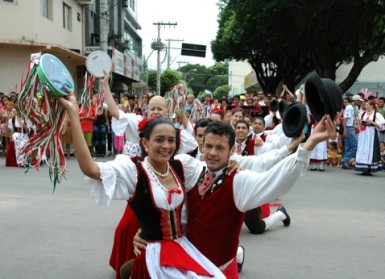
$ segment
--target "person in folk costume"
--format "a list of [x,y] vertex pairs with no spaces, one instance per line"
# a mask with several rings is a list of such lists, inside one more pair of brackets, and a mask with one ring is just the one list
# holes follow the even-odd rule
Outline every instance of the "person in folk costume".
[[[233,174],[224,176],[223,171],[227,165],[230,156],[234,151],[235,134],[230,125],[215,121],[206,128],[203,148],[208,172],[203,167],[200,161],[191,157],[185,161],[186,155],[177,155],[176,158],[182,160],[187,175],[192,171],[191,176],[186,175],[186,185],[197,185],[188,192],[187,207],[188,216],[187,220],[186,235],[191,242],[209,259],[220,268],[227,278],[239,278],[235,257],[238,249],[239,237],[246,211],[260,206],[285,194],[292,188],[299,177],[306,172],[311,152],[318,143],[335,136],[336,128],[330,116],[324,116],[309,139],[299,147],[295,153],[288,156],[276,164],[271,169],[260,173],[249,170],[243,170]],[[136,245],[140,248],[145,247],[145,243],[136,238]],[[214,179],[210,182],[203,183],[209,178]]]
[[[112,161],[95,163],[88,151],[87,145],[82,134],[76,102],[72,92],[68,92],[67,100],[60,97],[59,102],[69,113],[75,149],[80,169],[85,174],[99,205],[108,206],[112,199],[127,200],[134,211],[140,222],[145,238],[151,242],[146,250],[147,263],[142,262],[144,269],[148,271],[148,278],[225,278],[218,268],[213,264],[194,247],[182,233],[181,228],[181,210],[185,197],[186,189],[184,167],[181,161],[171,159],[174,155],[176,150],[177,132],[173,124],[168,120],[161,118],[151,119],[145,126],[141,135],[142,143],[148,154],[143,162],[135,163],[126,155],[119,155]],[[134,274],[133,278],[141,278]]]
[[270,136],[275,139],[274,142],[266,142],[266,136],[262,138],[258,137],[250,138],[247,134],[249,130],[249,124],[244,120],[239,120],[235,126],[236,139],[235,148],[237,154],[244,155],[259,155],[271,150],[279,148],[290,143],[291,142],[283,143],[287,140],[282,140],[277,136]]
[[[140,139],[138,125],[144,117],[131,113],[125,113],[118,108],[112,96],[108,81],[110,76],[106,73],[105,77],[100,82],[100,88],[104,88],[105,100],[112,117],[111,124],[112,129],[115,135],[125,135],[126,142],[123,148],[123,153],[128,155],[136,160],[140,160],[145,157],[145,150],[142,150],[139,145]],[[119,279],[120,275],[119,271],[122,264],[135,257],[133,250],[133,245],[132,240],[139,227],[139,223],[131,207],[127,204],[126,208],[115,230],[114,241],[109,262],[110,266],[116,271],[116,278]],[[189,132],[184,128],[188,128],[188,121],[183,111],[180,111],[180,118],[183,124],[183,128],[178,130],[178,146],[177,153],[187,153],[192,151],[198,146],[191,132]],[[160,96],[153,96],[149,101],[147,113],[149,118],[166,118],[168,114],[167,104],[164,98]]]
[[[324,172],[324,164],[327,160],[327,141],[323,141],[325,142],[320,142],[314,149],[310,158],[310,165],[309,170],[312,171],[319,171]],[[315,129],[318,124],[319,124],[318,121],[314,121],[313,125],[312,126],[311,132]]]
[[243,117],[244,113],[242,108],[238,106],[239,107],[235,107],[231,110],[232,114],[230,124],[231,125],[233,129],[235,129],[235,125],[239,119],[240,120],[244,118]]
[[[295,145],[291,145],[286,148],[265,154],[263,157],[259,156],[255,156],[255,164],[251,165],[249,160],[244,160],[247,158],[245,157],[233,155],[231,159],[237,161],[242,168],[250,168],[256,171],[263,171],[271,167],[280,160],[287,156],[290,150],[294,149]],[[204,162],[203,147],[203,141],[204,133],[208,125],[214,121],[208,118],[204,118],[199,120],[194,127],[194,133],[198,146],[194,151],[189,153],[189,155]],[[237,257],[238,273],[242,270],[244,260],[244,256],[245,252],[243,246],[238,247]],[[122,267],[120,271],[121,273],[121,278],[128,278],[132,267],[132,261],[127,261]],[[136,146],[131,147],[129,156],[133,159],[137,158]],[[182,214],[183,217],[185,214]]]
[[360,127],[360,131],[358,135],[358,141],[356,157],[355,164],[355,171],[361,171],[361,175],[371,176],[373,172],[377,172],[381,167],[380,147],[378,134],[378,130],[383,129],[385,122],[384,118],[381,114],[376,112],[375,105],[372,100],[365,103],[365,111],[359,114],[358,119],[358,123]]
[[[284,207],[280,206],[274,214],[270,215],[270,208],[268,202],[258,207],[247,211],[245,217],[245,223],[250,232],[254,234],[260,234],[271,227],[274,223],[278,221],[282,221],[286,227],[290,225],[290,217]],[[273,149],[280,148],[272,144],[267,148],[261,149],[262,145],[267,145],[263,142],[266,140],[266,137],[259,137],[251,138],[247,136],[248,127],[248,123],[244,120],[239,120],[235,126],[236,142],[236,153],[243,156],[252,155],[259,155],[267,152]],[[298,142],[302,141],[304,137],[299,137]],[[261,117],[259,120],[263,120]]]
[[194,134],[197,144],[198,142],[198,146],[196,149],[189,153],[191,156],[202,161],[204,161],[203,148],[203,142],[204,132],[209,124],[213,122],[213,120],[209,118],[202,118],[197,121],[194,127]]

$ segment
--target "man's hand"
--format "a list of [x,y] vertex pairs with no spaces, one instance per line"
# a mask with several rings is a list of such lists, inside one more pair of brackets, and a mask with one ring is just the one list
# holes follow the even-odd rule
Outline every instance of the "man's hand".
[[[317,144],[328,139],[332,139],[336,138],[337,134],[336,133],[336,127],[335,123],[331,118],[329,115],[325,115],[319,122],[314,129],[311,134],[308,140],[304,143],[303,147],[305,150],[312,151]],[[339,118],[339,113],[336,113],[335,118]]]
[[301,134],[301,135],[297,137],[293,138],[292,137],[292,142],[287,146],[289,151],[292,152],[294,152],[300,143],[302,143],[305,138],[305,135],[303,130]]
[[257,137],[255,139],[254,145],[258,147],[262,146],[264,142],[262,139],[263,138]]
[[137,256],[141,254],[141,250],[145,250],[147,245],[147,242],[143,239],[140,237],[141,229],[139,229],[135,235],[133,239],[134,251],[135,255]]

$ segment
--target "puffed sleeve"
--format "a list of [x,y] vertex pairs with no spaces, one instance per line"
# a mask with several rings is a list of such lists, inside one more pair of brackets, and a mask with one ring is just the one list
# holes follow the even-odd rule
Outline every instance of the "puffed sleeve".
[[182,164],[184,169],[185,179],[185,186],[186,192],[187,192],[193,188],[197,183],[200,175],[204,166],[205,166],[205,163],[186,154],[179,154],[174,157],[174,158],[181,161]]
[[261,173],[259,173],[247,170],[241,171],[234,176],[233,187],[235,204],[240,211],[244,212],[248,210],[253,209],[261,205],[272,201],[286,194],[295,184],[298,179],[307,169],[309,159],[311,155],[311,151],[306,151],[300,146],[296,152],[282,160],[269,170]]
[[270,169],[281,160],[289,155],[289,151],[287,147],[288,146],[284,146],[279,149],[274,149],[262,154],[255,156],[256,155],[242,156],[237,154],[233,154],[230,158],[230,160],[236,160],[239,164],[241,169],[246,169],[251,170],[257,172],[262,172]]
[[377,124],[381,127],[379,128],[380,130],[384,129],[385,120],[384,119],[383,115],[380,113],[376,113],[376,117],[375,120],[376,124]]
[[198,145],[195,139],[192,134],[188,133],[189,132],[184,129],[180,129],[180,143],[178,151],[177,149],[177,154],[189,153],[190,152],[194,150],[198,147]]
[[114,132],[117,136],[122,136],[126,133],[126,140],[137,142],[140,140],[138,132],[138,124],[142,117],[137,115],[133,113],[124,113],[123,111],[119,110],[119,119],[117,119],[113,117],[111,121],[111,126]]
[[88,177],[85,177],[86,183],[91,186],[91,195],[95,197],[97,205],[107,207],[110,205],[111,200],[127,200],[133,196],[136,186],[138,180],[137,175],[138,177],[136,166],[130,159],[130,158],[124,155],[118,155],[113,161],[103,162],[99,162],[97,163],[100,169],[101,181],[92,179]]

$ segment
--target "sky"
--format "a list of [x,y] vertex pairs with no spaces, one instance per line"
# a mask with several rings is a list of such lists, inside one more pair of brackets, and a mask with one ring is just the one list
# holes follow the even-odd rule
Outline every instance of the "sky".
[[[138,0],[137,18],[143,30],[138,30],[143,42],[143,53],[145,58],[148,59],[148,64],[150,69],[156,69],[157,63],[157,54],[155,50],[151,55],[151,43],[158,38],[158,26],[152,24],[161,22],[166,23],[177,23],[177,26],[160,26],[160,37],[162,41],[167,46],[170,38],[171,56],[170,61],[171,69],[177,69],[185,64],[180,62],[187,62],[191,64],[200,64],[208,67],[214,65],[215,61],[212,59],[212,55],[209,42],[215,39],[218,27],[217,19],[219,11],[217,4],[217,0]],[[206,45],[206,58],[182,55],[180,50],[182,43]],[[167,67],[167,57],[161,67],[164,69]],[[166,53],[162,51],[160,57],[163,62]],[[171,40],[184,40],[182,41],[173,41]]]

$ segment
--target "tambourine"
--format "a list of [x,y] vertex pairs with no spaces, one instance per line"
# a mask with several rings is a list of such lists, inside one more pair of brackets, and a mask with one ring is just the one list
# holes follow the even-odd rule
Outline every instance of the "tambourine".
[[65,87],[72,91],[74,90],[74,82],[72,77],[70,73],[66,67],[58,58],[53,55],[49,54],[43,54],[40,58],[38,67],[37,68],[37,73],[39,77],[40,82],[44,84],[48,92],[49,92],[55,96],[60,97],[67,96],[68,94],[65,89]]
[[105,52],[100,50],[97,50],[92,52],[87,56],[86,63],[86,67],[88,72],[93,76],[98,77],[96,78],[101,78],[105,76],[104,71],[111,72],[112,66],[112,61],[109,55]]

